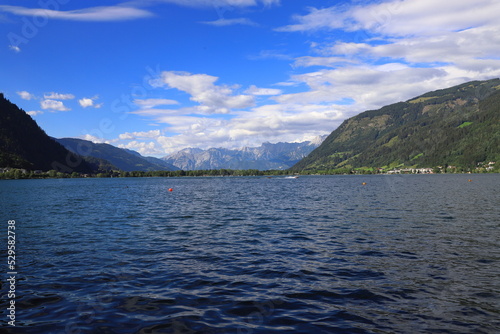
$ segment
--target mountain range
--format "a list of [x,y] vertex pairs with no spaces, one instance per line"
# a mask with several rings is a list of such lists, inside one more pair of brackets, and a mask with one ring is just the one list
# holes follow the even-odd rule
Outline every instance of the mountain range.
[[183,170],[237,169],[241,170],[252,169],[262,170],[277,169],[288,169],[318,146],[326,136],[320,137],[315,138],[315,140],[298,143],[265,143],[258,147],[246,147],[239,149],[212,148],[205,150],[194,148],[187,148],[161,159],[153,157],[145,157],[133,150],[118,148],[109,144],[101,143],[95,143],[86,140],[71,138],[53,139],[70,151],[88,158],[95,158],[102,170],[118,169],[124,171],[146,171],[164,170],[168,171]]
[[327,136],[319,136],[311,141],[307,141],[298,143],[288,143],[284,142],[274,143],[267,142],[258,147],[245,147],[237,149],[213,148],[205,150],[194,148],[187,148],[163,158],[167,162],[183,170],[235,169],[236,170],[248,169],[267,170],[281,170],[289,168],[305,157],[313,150],[320,145]]
[[475,81],[448,88],[427,93],[404,102],[395,103],[375,110],[366,111],[346,120],[325,139],[323,143],[305,158],[292,167],[292,171],[304,171],[367,168],[382,168],[387,169],[404,166],[423,167],[445,166],[449,165],[460,166],[469,170],[486,161],[495,162],[500,160],[500,78],[484,81]]
[[379,109],[366,111],[346,120],[328,136],[319,137],[312,142],[292,143],[265,143],[258,147],[246,147],[237,149],[212,148],[205,150],[190,147],[160,159],[143,156],[137,152],[74,138],[55,139],[48,136],[27,113],[0,94],[0,167],[20,168],[30,170],[54,170],[65,173],[94,173],[113,170],[132,171],[160,171],[214,169],[247,169],[270,170],[289,169],[296,172],[325,171],[329,172],[348,171],[355,169],[374,170],[387,170],[406,166],[416,168],[454,165],[468,171],[487,161],[490,167],[500,160],[500,78],[484,81],[473,81],[456,86],[427,93],[403,102],[392,104]]

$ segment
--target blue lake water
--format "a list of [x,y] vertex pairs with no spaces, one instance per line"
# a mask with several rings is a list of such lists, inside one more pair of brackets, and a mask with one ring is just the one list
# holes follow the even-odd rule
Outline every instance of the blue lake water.
[[0,181],[2,229],[2,248],[7,249],[7,220],[15,220],[17,244],[16,329],[7,326],[7,253],[3,251],[0,331],[18,333],[405,333],[500,333],[500,174],[474,175],[309,176],[292,179],[277,177],[74,179]]

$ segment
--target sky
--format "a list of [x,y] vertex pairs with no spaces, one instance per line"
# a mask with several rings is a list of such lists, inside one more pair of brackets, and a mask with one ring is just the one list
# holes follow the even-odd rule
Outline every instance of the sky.
[[364,111],[407,100],[424,93],[474,80],[483,80],[500,77],[500,0],[456,0],[452,1],[416,0],[361,1],[295,0],[145,0],[141,1],[89,0],[3,0],[0,6],[0,92],[28,113],[52,138],[75,137],[135,150],[146,156],[162,157],[188,147],[200,148],[258,146],[265,142],[299,142],[330,133],[346,119]]

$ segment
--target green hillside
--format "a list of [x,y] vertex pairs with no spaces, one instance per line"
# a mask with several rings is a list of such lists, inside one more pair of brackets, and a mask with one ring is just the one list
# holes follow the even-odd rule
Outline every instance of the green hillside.
[[293,167],[293,171],[305,171],[339,169],[372,168],[390,168],[398,166],[429,167],[444,165],[452,165],[472,169],[479,163],[486,161],[500,161],[500,78],[486,81],[474,81],[446,89],[430,92],[405,102],[401,102],[386,106],[378,110],[366,111],[343,122],[319,147]]
[[44,171],[55,170],[59,172],[68,173],[76,172],[85,173],[90,173],[94,170],[92,164],[82,159],[81,157],[70,152],[61,145],[50,138],[37,124],[29,115],[8,100],[0,92],[0,167],[20,168],[30,170],[40,170]]

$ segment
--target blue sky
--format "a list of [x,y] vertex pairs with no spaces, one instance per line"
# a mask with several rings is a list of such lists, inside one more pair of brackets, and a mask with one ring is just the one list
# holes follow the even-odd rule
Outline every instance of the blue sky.
[[431,90],[443,88],[469,81],[500,77],[500,2],[496,0],[461,0],[442,2],[431,0],[354,1],[240,0],[150,0],[144,1],[4,0],[0,6],[0,91],[32,116],[49,135],[55,137],[77,137],[136,150],[142,154],[161,157],[187,147],[226,147],[259,146],[262,142],[301,141],[332,132],[345,119],[365,110],[408,99]]

